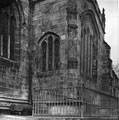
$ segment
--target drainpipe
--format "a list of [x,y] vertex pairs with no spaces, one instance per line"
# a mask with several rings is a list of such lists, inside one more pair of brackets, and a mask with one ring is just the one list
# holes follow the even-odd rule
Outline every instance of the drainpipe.
[[32,81],[33,73],[32,66],[33,68],[33,64],[32,60],[33,62],[32,49],[31,43],[32,41],[32,0],[29,0],[29,19],[28,24],[29,38],[28,48],[29,60],[29,68],[28,72],[29,78],[28,76],[29,86],[29,104],[32,105]]

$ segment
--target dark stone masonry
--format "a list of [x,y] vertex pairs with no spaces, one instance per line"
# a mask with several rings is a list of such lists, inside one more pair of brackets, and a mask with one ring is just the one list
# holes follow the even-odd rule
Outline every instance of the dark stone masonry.
[[95,120],[99,119],[99,117],[107,117],[111,116],[117,117],[118,113],[119,80],[112,68],[112,61],[110,57],[110,46],[104,41],[105,31],[105,10],[100,11],[98,4],[96,0],[12,0],[5,3],[6,0],[1,0],[0,5],[0,113],[3,114],[30,115],[42,117],[50,116],[55,117],[55,116],[66,117],[96,117]]

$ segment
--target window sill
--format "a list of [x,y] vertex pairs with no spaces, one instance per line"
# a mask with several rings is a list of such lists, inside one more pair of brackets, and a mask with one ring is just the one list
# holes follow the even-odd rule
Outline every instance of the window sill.
[[19,65],[19,63],[13,60],[0,56],[0,65],[8,67],[12,67],[13,66],[18,67]]

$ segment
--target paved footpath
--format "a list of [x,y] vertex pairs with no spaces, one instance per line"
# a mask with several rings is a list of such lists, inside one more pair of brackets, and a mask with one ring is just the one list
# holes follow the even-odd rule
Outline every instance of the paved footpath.
[[[0,120],[65,120],[65,117],[62,117],[64,118],[60,117],[50,117],[52,118],[48,117],[40,117],[26,116],[19,116],[5,115],[0,115]],[[86,118],[85,116],[85,118],[73,117],[66,117],[67,118],[70,120],[72,120],[72,118],[76,118],[78,120],[119,120],[117,117],[101,117],[97,119],[97,117],[90,117]]]
[[39,120],[31,116],[18,116],[6,115],[0,115],[0,120]]

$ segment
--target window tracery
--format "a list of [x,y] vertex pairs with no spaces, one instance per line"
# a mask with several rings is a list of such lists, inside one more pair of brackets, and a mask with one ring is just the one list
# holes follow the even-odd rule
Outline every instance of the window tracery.
[[51,34],[50,36],[49,34],[47,35],[46,36],[42,38],[41,42],[42,56],[41,54],[42,58],[42,72],[56,70],[60,69],[59,68],[60,54],[60,42],[58,37],[54,35]]

